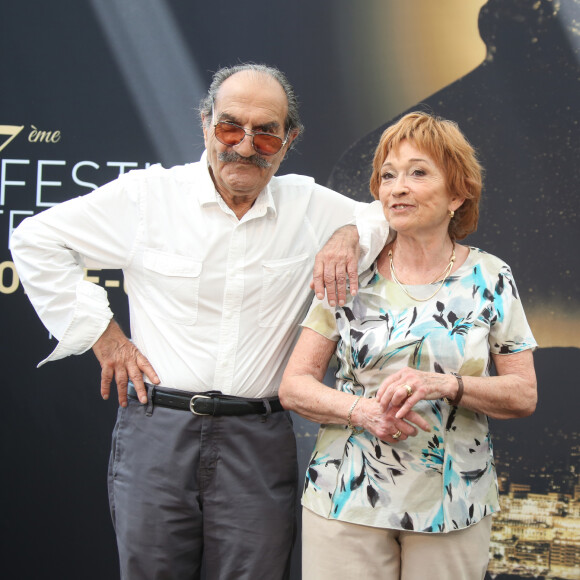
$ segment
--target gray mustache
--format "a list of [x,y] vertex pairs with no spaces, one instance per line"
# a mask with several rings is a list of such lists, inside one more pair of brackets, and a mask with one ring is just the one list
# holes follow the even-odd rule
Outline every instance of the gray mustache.
[[218,154],[218,159],[222,162],[241,162],[250,163],[260,168],[267,169],[271,168],[271,164],[263,158],[255,154],[249,157],[244,157],[240,155],[234,151],[225,151]]

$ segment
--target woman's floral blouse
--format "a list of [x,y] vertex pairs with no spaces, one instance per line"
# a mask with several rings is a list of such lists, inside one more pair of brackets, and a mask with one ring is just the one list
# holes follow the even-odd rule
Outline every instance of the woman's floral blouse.
[[[343,307],[333,307],[315,299],[303,325],[337,342],[338,369],[335,389],[372,398],[385,377],[407,366],[424,371],[488,377],[491,363],[490,353],[506,355],[537,347],[527,322],[510,268],[499,259],[476,248],[470,248],[468,259],[445,283],[439,292],[426,302],[414,301],[398,285],[380,275],[375,264],[361,276],[359,293]],[[322,425],[307,471],[302,502],[305,507],[322,516],[370,526],[426,532],[444,532],[467,527],[499,509],[497,483],[487,416],[459,407],[450,407],[442,400],[420,401],[414,409],[432,425],[431,433],[419,430],[418,435],[393,445],[378,439],[368,432],[355,434],[344,425]],[[427,298],[437,288],[437,284],[407,287],[412,296]]]

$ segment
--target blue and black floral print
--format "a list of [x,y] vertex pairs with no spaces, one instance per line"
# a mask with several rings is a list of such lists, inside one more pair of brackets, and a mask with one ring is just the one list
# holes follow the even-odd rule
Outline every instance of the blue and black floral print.
[[[456,373],[469,376],[486,376],[490,374],[491,354],[510,354],[537,347],[527,322],[510,268],[501,260],[476,248],[470,248],[468,259],[446,282],[437,294],[425,302],[414,301],[400,287],[380,275],[375,264],[361,276],[359,293],[342,307],[330,307],[326,301],[314,301],[303,325],[337,342],[338,367],[335,389],[372,398],[384,379],[406,366],[429,372]],[[424,432],[393,445],[378,439],[366,431],[356,434],[343,425],[322,425],[307,471],[302,502],[305,507],[322,516],[365,525],[422,532],[444,532],[467,527],[499,509],[496,475],[487,416],[459,407],[451,407],[441,400],[419,402],[413,409],[430,423],[432,432]],[[425,298],[433,293],[433,285],[412,286],[412,295]]]

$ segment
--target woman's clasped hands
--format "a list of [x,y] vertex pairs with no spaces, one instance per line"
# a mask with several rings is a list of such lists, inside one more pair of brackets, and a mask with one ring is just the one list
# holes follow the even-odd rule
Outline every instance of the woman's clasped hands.
[[385,379],[378,390],[375,398],[367,400],[369,404],[365,406],[365,413],[369,408],[371,412],[364,423],[367,429],[380,439],[392,443],[402,441],[417,434],[417,427],[428,433],[431,429],[430,424],[419,414],[412,409],[419,401],[439,399],[449,395],[450,387],[450,376],[443,374],[419,371],[411,368],[405,368]]

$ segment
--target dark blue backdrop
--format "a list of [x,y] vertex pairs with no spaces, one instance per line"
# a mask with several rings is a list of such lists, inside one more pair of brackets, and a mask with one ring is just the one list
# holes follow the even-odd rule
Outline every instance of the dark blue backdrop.
[[[6,0],[0,8],[0,161],[0,229],[3,241],[0,246],[3,378],[0,394],[0,442],[3,462],[0,567],[3,577],[99,580],[118,577],[114,537],[108,511],[106,477],[110,438],[116,412],[114,400],[104,403],[99,396],[99,366],[91,353],[35,368],[54,346],[18,285],[8,250],[9,234],[22,218],[111,180],[122,171],[160,161],[167,166],[198,159],[203,148],[196,106],[217,67],[247,60],[274,64],[286,72],[301,98],[307,133],[281,169],[310,175],[356,198],[367,199],[368,162],[383,126],[365,134],[346,121],[352,108],[343,86],[344,66],[337,56],[338,26],[334,18],[344,2],[325,0],[273,4],[257,0],[204,2],[111,0],[32,2]],[[561,578],[580,570],[580,487],[577,371],[580,341],[578,327],[580,280],[577,253],[579,243],[577,187],[580,182],[578,28],[580,6],[573,0],[528,2],[491,0],[482,9],[480,28],[489,56],[479,68],[420,104],[458,122],[480,152],[487,171],[480,230],[468,241],[500,256],[512,265],[532,321],[549,340],[535,355],[541,392],[538,413],[529,419],[494,424],[498,468],[506,495],[511,482],[530,486],[530,491],[561,496],[572,532],[558,538],[571,547],[571,564],[560,569]],[[126,326],[126,299],[116,272],[88,272],[108,287],[112,306]],[[304,468],[317,428],[299,419],[296,424],[301,462]],[[524,570],[524,576],[540,569],[543,555]],[[546,534],[547,555],[556,533]],[[545,333],[546,316],[557,328]],[[542,523],[545,514],[537,514],[534,526]],[[371,90],[361,86],[361,100]],[[297,560],[292,575],[299,579]]]

